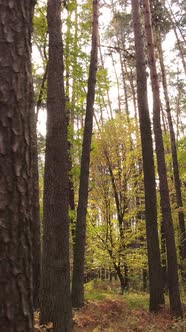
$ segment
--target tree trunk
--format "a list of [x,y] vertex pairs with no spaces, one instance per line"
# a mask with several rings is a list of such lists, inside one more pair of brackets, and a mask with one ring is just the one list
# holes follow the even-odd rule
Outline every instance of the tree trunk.
[[[112,104],[109,93],[109,89],[107,85],[106,88],[106,97],[104,96],[102,96],[103,103],[104,107],[107,111],[107,115],[109,119],[113,119],[112,108]],[[106,68],[104,66],[104,62],[102,52],[101,46],[99,43],[99,60],[101,63],[102,68]]]
[[68,199],[69,195],[68,186],[68,166],[67,121],[65,105],[64,80],[63,73],[64,69],[63,58],[63,48],[61,32],[61,0],[48,0],[47,12],[49,39],[48,85],[47,86],[47,123],[46,146],[44,186],[43,211],[43,241],[42,264],[42,274],[40,316],[41,323],[45,323],[48,321],[52,321],[54,325],[54,332],[70,332],[72,329],[72,317],[70,293],[70,278],[69,255],[69,242]]
[[174,185],[176,193],[176,202],[178,211],[179,231],[179,249],[180,257],[181,273],[183,281],[184,286],[186,283],[186,233],[184,216],[181,189],[181,183],[179,174],[179,170],[177,154],[176,141],[173,125],[169,98],[168,91],[167,82],[164,63],[162,48],[160,36],[159,37],[158,44],[159,58],[161,70],[164,95],[165,100],[166,104],[166,109],[168,121],[170,137],[171,141],[171,149],[173,168],[174,181]]
[[[74,246],[75,230],[75,213],[76,215],[75,206],[74,178],[72,173],[73,163],[73,158],[72,154],[73,148],[73,144],[74,136],[73,138],[74,129],[75,111],[76,105],[77,83],[76,70],[77,66],[78,42],[78,20],[77,5],[77,1],[74,2],[75,8],[74,12],[75,16],[74,21],[74,29],[70,29],[72,28],[72,11],[69,11],[67,19],[67,23],[66,42],[65,40],[66,47],[65,51],[66,61],[65,67],[66,71],[66,88],[65,95],[68,100],[67,107],[67,113],[68,125],[70,136],[68,140],[68,146],[69,180],[69,206],[70,210],[69,217],[73,246]],[[73,43],[71,46],[72,49],[73,47],[74,55],[72,73],[72,85],[70,90],[70,81],[69,83],[70,75],[70,68],[71,62],[69,61],[70,47],[73,39]],[[73,32],[70,31],[73,30]]]
[[126,282],[125,278],[122,273],[121,270],[119,263],[118,265],[114,263],[113,262],[114,267],[119,279],[120,283],[121,290],[121,294],[123,294],[126,287]]
[[174,31],[175,37],[176,37],[177,45],[180,55],[182,62],[183,67],[185,75],[186,75],[186,63],[184,55],[184,52],[178,35],[177,30],[177,29],[174,19],[169,11],[164,4],[164,7],[166,11],[168,18],[169,19],[171,24]]
[[143,268],[142,273],[143,284],[142,288],[143,292],[146,292],[147,290],[147,269],[145,268]]
[[[119,246],[118,250],[119,258],[118,270],[121,276],[121,278],[118,274],[119,279],[120,279],[122,295],[124,291],[124,288],[127,288],[129,279],[128,276],[128,268],[127,264],[124,260],[125,241],[124,230],[124,214],[128,207],[128,203],[124,196],[117,190],[116,183],[114,175],[112,168],[107,151],[105,149],[105,158],[106,158],[110,176],[114,197],[116,207],[118,223],[119,233],[119,237],[118,242],[119,242],[118,246]],[[124,271],[125,279],[123,276],[121,272],[120,263],[122,263],[124,267]],[[124,181],[125,183],[122,188],[124,193],[126,193],[127,189],[127,185],[126,181]]]
[[92,43],[91,58],[90,63],[88,83],[87,103],[86,110],[85,125],[83,139],[83,143],[81,161],[80,176],[79,199],[77,211],[77,216],[76,229],[74,251],[74,264],[73,268],[72,289],[72,301],[73,307],[81,307],[84,303],[84,263],[85,249],[86,227],[86,219],[88,196],[89,165],[90,163],[90,154],[92,133],[93,121],[93,109],[95,93],[96,78],[97,64],[97,52],[98,30],[98,0],[93,0],[93,22]]
[[32,142],[32,193],[33,191],[32,200],[32,232],[33,254],[33,301],[34,309],[38,309],[39,307],[40,281],[41,277],[41,244],[40,221],[40,217],[39,194],[39,179],[38,158],[37,135],[37,123],[39,111],[43,102],[43,95],[45,90],[45,86],[47,78],[48,68],[47,63],[46,65],[41,83],[38,97],[36,105],[36,112],[34,108],[31,117]]
[[31,139],[30,118],[33,107],[33,95],[31,61],[31,43],[32,21],[34,2],[30,0],[26,1],[21,0],[8,2],[3,0],[0,3],[0,75],[1,79],[0,88],[0,215],[1,219],[0,226],[0,250],[1,254],[0,275],[0,328],[2,332],[21,332],[25,331],[29,332],[33,332],[32,280],[32,249],[31,228],[32,220],[31,211],[32,201],[31,162]]
[[164,224],[163,220],[161,220],[160,230],[161,236],[161,254],[162,270],[163,286],[164,291],[166,290],[168,286],[167,279],[167,262],[166,255],[167,257],[166,250],[166,241],[165,237]]
[[158,77],[157,72],[155,60],[154,48],[154,44],[151,20],[151,14],[149,0],[143,0],[146,36],[148,57],[152,89],[153,101],[153,125],[155,137],[156,151],[158,170],[159,179],[160,183],[160,201],[165,233],[167,251],[168,285],[169,289],[170,309],[172,314],[176,316],[182,316],[182,311],[179,291],[177,262],[175,242],[174,236],[174,232],[170,206],[168,185],[163,142],[162,136],[162,132],[160,120],[160,111],[161,107],[159,87]]
[[40,269],[41,253],[40,230],[40,220],[39,197],[39,183],[38,162],[37,139],[37,130],[36,132],[37,121],[35,112],[34,107],[31,116],[31,129],[32,143],[31,141],[32,149],[32,156],[31,154],[32,160],[32,235],[33,257],[33,299],[34,309],[39,308],[39,300],[40,280]]
[[155,178],[152,137],[147,95],[147,85],[146,64],[144,52],[144,44],[140,18],[139,7],[138,0],[132,0],[132,10],[135,40],[136,58],[137,84],[137,92],[139,116],[141,137],[142,150],[145,194],[145,208],[146,224],[147,242],[149,277],[150,298],[149,311],[156,311],[160,310],[161,306],[164,302],[162,281],[162,277],[160,257],[159,241],[158,237],[157,214],[156,197]]

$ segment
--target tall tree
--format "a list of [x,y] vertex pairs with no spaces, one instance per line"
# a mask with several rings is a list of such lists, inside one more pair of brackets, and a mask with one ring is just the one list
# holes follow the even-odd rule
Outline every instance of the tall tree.
[[[174,15],[171,9],[170,5],[168,10],[165,5],[165,8],[166,12],[168,19],[169,19],[173,29],[176,39],[177,47],[179,51],[179,53],[182,63],[185,75],[186,75],[186,63],[184,54],[184,50],[182,46],[181,39],[180,41],[179,35],[177,30],[177,26],[176,24]],[[181,32],[181,35],[184,40],[184,37]],[[185,44],[185,39],[184,42]],[[180,20],[181,22],[181,19]]]
[[48,84],[47,87],[47,123],[46,146],[44,186],[43,213],[43,241],[42,264],[41,305],[40,304],[41,316],[41,322],[53,321],[54,327],[54,332],[60,332],[71,331],[72,327],[72,318],[70,292],[69,246],[68,200],[68,162],[67,125],[67,121],[65,103],[64,80],[63,74],[64,70],[63,57],[63,47],[61,31],[61,0],[48,0],[47,7],[47,13],[49,40]]
[[92,42],[91,57],[90,62],[88,84],[88,88],[86,106],[86,114],[84,128],[83,141],[81,161],[80,172],[79,200],[78,202],[77,215],[75,238],[74,251],[74,263],[73,267],[72,290],[72,305],[75,307],[81,307],[84,303],[84,263],[85,249],[86,227],[86,218],[88,198],[88,185],[89,175],[90,155],[92,134],[93,120],[93,110],[95,94],[96,77],[97,65],[98,41],[98,0],[93,0],[93,19]]
[[179,231],[180,236],[179,237],[180,260],[181,269],[181,273],[184,287],[186,282],[186,233],[184,216],[183,207],[183,203],[181,189],[181,183],[180,179],[177,152],[176,141],[172,118],[168,88],[166,73],[165,69],[163,53],[162,46],[161,37],[159,34],[158,43],[158,48],[160,67],[161,68],[162,82],[166,107],[170,137],[171,143],[171,149],[173,169],[174,180],[174,184],[176,195],[176,202],[178,211]]
[[158,236],[157,217],[156,192],[155,179],[155,175],[153,153],[152,137],[148,103],[147,92],[146,62],[144,52],[144,44],[139,9],[139,4],[138,0],[132,0],[132,8],[134,32],[135,41],[136,59],[137,87],[137,92],[139,116],[141,137],[142,151],[143,163],[145,195],[145,211],[146,221],[147,243],[149,273],[150,295],[150,302],[149,307],[150,311],[158,311],[164,302],[163,291],[161,267],[159,244]]
[[34,1],[30,0],[26,1],[22,0],[18,1],[14,0],[10,2],[3,0],[0,3],[0,75],[1,79],[0,92],[0,194],[0,210],[1,220],[0,243],[1,260],[0,269],[0,301],[1,305],[0,316],[1,331],[5,332],[10,331],[14,332],[23,331],[33,332],[32,286],[31,279],[32,272],[31,231],[31,167],[31,139],[30,118],[33,107],[33,95],[31,65],[31,40],[32,20],[34,5]]
[[164,150],[160,117],[161,104],[160,97],[159,84],[157,71],[156,66],[155,54],[154,49],[154,40],[152,28],[151,15],[150,5],[149,0],[143,0],[144,11],[145,25],[146,40],[147,44],[148,60],[149,64],[153,99],[153,125],[155,137],[156,151],[158,171],[160,186],[160,201],[166,241],[167,255],[168,281],[169,293],[170,305],[170,309],[172,314],[178,316],[182,316],[182,311],[179,291],[178,276],[177,260],[175,243],[173,223],[172,218],[170,205],[168,184]]
[[[114,120],[108,120],[98,133],[95,132],[91,164],[91,188],[89,210],[90,208],[89,218],[96,232],[96,236],[101,240],[103,248],[106,250],[110,258],[110,264],[112,264],[119,278],[122,292],[129,287],[130,279],[128,276],[129,269],[128,267],[130,259],[128,258],[132,251],[132,246],[134,242],[129,239],[135,236],[131,226],[138,223],[136,209],[134,202],[136,198],[135,182],[141,179],[141,173],[139,176],[139,169],[136,171],[136,162],[137,158],[140,153],[139,144],[139,139],[136,133],[136,127],[133,121],[126,116],[118,114]],[[133,136],[132,145],[133,143],[133,150],[131,150],[131,136]]]
[[40,279],[40,270],[41,252],[40,229],[40,219],[39,196],[39,182],[38,161],[37,138],[37,116],[33,107],[30,122],[31,120],[31,143],[32,149],[31,148],[32,171],[32,232],[33,254],[33,303],[35,309],[39,307],[39,299]]

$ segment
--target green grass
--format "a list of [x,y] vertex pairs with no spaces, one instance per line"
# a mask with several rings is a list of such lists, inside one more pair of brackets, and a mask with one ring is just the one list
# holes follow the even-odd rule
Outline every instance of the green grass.
[[111,288],[109,288],[109,284],[100,280],[95,280],[90,282],[85,285],[85,296],[86,300],[102,300],[106,299],[111,298],[113,294],[111,290]]
[[128,305],[129,309],[143,309],[148,310],[149,306],[149,295],[146,293],[135,293],[131,292],[131,293],[126,294],[123,296]]
[[131,309],[143,309],[148,310],[149,295],[146,293],[139,293],[131,291],[131,292],[124,293],[123,295],[119,294],[120,290],[119,286],[117,282],[113,283],[112,284],[108,281],[95,280],[90,282],[85,285],[85,296],[86,300],[94,300],[101,301],[99,300],[109,299],[124,300],[127,304],[130,310]]
[[[88,300],[93,300],[100,301],[105,299],[122,300],[126,302],[124,303],[127,303],[128,308],[133,310],[138,309],[148,310],[149,308],[149,295],[148,293],[133,291],[135,290],[128,290],[130,291],[123,294],[123,295],[119,294],[120,292],[119,282],[117,281],[112,282],[108,281],[97,280],[93,280],[85,285],[85,299]],[[168,306],[169,302],[168,295],[166,295],[165,298],[165,302]],[[181,301],[183,302],[181,303],[186,303],[186,296],[182,296]]]

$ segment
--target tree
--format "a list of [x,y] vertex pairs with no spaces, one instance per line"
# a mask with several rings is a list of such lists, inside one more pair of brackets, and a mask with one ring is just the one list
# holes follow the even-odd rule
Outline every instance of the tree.
[[154,165],[153,154],[152,137],[147,95],[147,87],[146,68],[144,50],[144,44],[140,19],[139,7],[138,0],[132,0],[132,5],[133,21],[135,42],[136,58],[137,86],[137,92],[139,116],[141,137],[142,150],[145,194],[145,207],[146,225],[147,239],[148,261],[149,273],[150,295],[150,302],[149,307],[150,311],[158,311],[164,302],[163,291],[161,267],[159,244],[158,236],[157,217],[156,194]]
[[34,1],[30,0],[26,2],[22,0],[9,3],[4,0],[0,3],[0,72],[1,79],[0,92],[0,179],[1,186],[0,193],[0,207],[1,221],[0,244],[1,249],[0,280],[0,301],[1,305],[0,316],[1,331],[5,332],[10,331],[16,332],[21,331],[33,332],[32,282],[31,281],[32,270],[31,211],[32,192],[31,173],[31,136],[30,119],[33,108],[33,93],[31,67],[31,43],[32,21],[34,6]]
[[150,4],[148,0],[143,0],[144,11],[145,25],[146,40],[147,44],[148,60],[149,65],[152,89],[153,101],[153,125],[155,137],[156,151],[158,171],[159,178],[160,184],[160,200],[162,216],[164,224],[165,237],[166,241],[167,255],[168,279],[170,306],[171,313],[176,316],[182,316],[182,311],[179,291],[177,261],[174,232],[171,211],[169,196],[169,191],[168,186],[166,166],[165,159],[161,125],[160,118],[160,114],[161,106],[159,86],[154,49],[154,41],[152,29]]
[[30,120],[31,124],[31,147],[32,145],[31,152],[32,174],[32,226],[31,224],[32,229],[33,263],[33,302],[35,310],[39,307],[39,300],[40,278],[40,273],[41,265],[40,267],[41,256],[41,252],[40,229],[40,217],[39,194],[39,182],[38,161],[37,138],[37,115],[35,112],[34,106],[33,108]]
[[84,128],[82,151],[81,159],[80,174],[79,198],[77,211],[76,230],[75,234],[74,255],[72,285],[72,303],[74,307],[81,307],[84,303],[84,261],[85,249],[86,227],[86,218],[88,198],[88,188],[89,172],[90,156],[91,144],[93,121],[93,110],[95,94],[96,75],[97,67],[97,54],[98,32],[98,0],[93,0],[93,20],[92,43],[91,57],[89,71],[88,86],[86,110],[86,114]]
[[[179,35],[177,29],[177,23],[175,19],[174,15],[170,6],[170,4],[168,10],[165,5],[164,5],[167,16],[170,22],[174,32],[176,39],[176,45],[179,51],[179,55],[181,59],[185,75],[186,75],[186,63],[184,53],[185,51],[183,46],[184,44],[185,46],[185,41],[184,36],[181,29],[179,29],[179,31],[183,40],[183,45],[182,44],[181,39],[180,41]],[[184,14],[180,15],[183,16],[178,18],[179,22],[181,22],[183,18],[184,21]],[[184,8],[179,8],[179,9],[178,13],[183,11],[183,13],[184,13]],[[183,20],[183,25],[185,24]],[[182,7],[182,4],[181,6],[178,7]]]
[[61,31],[61,0],[54,1],[48,0],[47,7],[48,30],[49,36],[49,51],[48,74],[47,97],[47,124],[46,145],[43,206],[43,242],[42,265],[41,304],[40,308],[41,312],[41,322],[53,321],[55,332],[71,331],[72,327],[72,318],[70,292],[69,246],[68,200],[68,155],[67,151],[68,147],[67,138],[67,121],[65,105],[66,101],[64,89],[64,80],[63,73],[64,69],[63,58],[63,47]]
[[168,121],[169,131],[171,144],[171,148],[172,162],[174,179],[174,183],[176,198],[176,203],[178,211],[179,231],[179,249],[180,257],[181,273],[183,281],[184,286],[186,282],[186,233],[184,216],[183,207],[183,203],[181,189],[181,183],[180,179],[177,152],[176,141],[171,111],[170,100],[168,92],[168,87],[166,74],[163,55],[161,37],[159,34],[158,45],[158,49],[160,66],[161,70],[163,90],[166,105],[166,109]]
[[[139,137],[135,121],[124,115],[118,114],[115,119],[109,120],[102,127],[94,136],[90,175],[91,179],[90,185],[91,189],[89,207],[89,219],[92,225],[93,230],[102,246],[102,250],[106,251],[109,257],[108,262],[115,270],[120,281],[121,289],[121,293],[129,288],[130,278],[130,265],[132,259],[134,261],[142,241],[138,242],[137,228],[140,229],[139,207],[136,206],[136,202],[139,197],[139,193],[136,189],[136,182],[141,183],[141,174],[139,171],[138,158],[141,152],[139,141]],[[132,143],[133,149],[130,148]],[[107,264],[105,260],[103,264]]]
[[[46,105],[46,85],[48,68],[47,63],[47,53],[46,49],[47,39],[47,30],[46,9],[41,2],[37,3],[35,9],[35,14],[33,20],[33,45],[37,47],[42,60],[43,74],[37,74],[37,65],[33,64],[34,93],[35,101],[36,106],[32,115],[31,121],[32,135],[32,165],[33,195],[32,211],[33,215],[32,231],[33,245],[33,300],[34,308],[37,309],[39,308],[39,301],[41,270],[41,242],[40,207],[43,208],[41,203],[41,207],[38,201],[42,201],[42,195],[40,195],[39,186],[39,181],[41,178],[41,174],[39,174],[39,160],[38,156],[39,154],[38,147],[39,139],[37,131],[37,125],[39,113],[43,105]],[[43,179],[43,173],[42,176]]]

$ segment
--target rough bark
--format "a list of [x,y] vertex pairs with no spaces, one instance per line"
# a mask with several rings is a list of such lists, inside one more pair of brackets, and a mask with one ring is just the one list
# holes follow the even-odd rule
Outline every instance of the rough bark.
[[33,332],[32,282],[32,273],[31,208],[31,141],[30,118],[33,107],[33,93],[31,67],[31,40],[32,20],[34,5],[34,1],[28,0],[13,1],[1,0],[0,3],[0,75],[1,79],[0,88],[0,263],[0,328],[2,332]]
[[75,235],[74,256],[73,276],[72,281],[72,301],[73,307],[81,307],[84,303],[84,263],[85,249],[86,227],[86,218],[88,198],[88,190],[89,170],[90,160],[91,140],[92,136],[93,116],[93,109],[95,93],[96,78],[97,64],[97,58],[98,28],[98,0],[93,0],[93,20],[92,43],[91,58],[90,63],[88,83],[88,87],[86,111],[85,124],[84,129],[80,173],[79,201],[78,204],[77,212],[76,231]]
[[176,316],[182,316],[182,311],[179,291],[178,276],[177,260],[175,242],[173,225],[169,197],[169,193],[166,167],[164,149],[163,143],[162,132],[160,120],[160,114],[161,104],[160,97],[159,84],[156,66],[154,48],[154,41],[152,29],[151,16],[149,0],[143,0],[144,11],[145,25],[145,29],[147,45],[148,59],[149,64],[153,99],[153,125],[155,137],[156,152],[157,160],[158,171],[160,186],[160,201],[166,241],[167,253],[168,284],[169,291],[170,309],[172,314]]
[[167,290],[167,285],[168,287],[167,280],[167,261],[166,256],[167,258],[166,251],[166,241],[165,237],[164,224],[163,220],[161,220],[160,230],[161,240],[161,256],[162,270],[163,286],[164,291]]
[[40,308],[41,314],[40,318],[42,323],[49,321],[54,322],[54,332],[70,332],[72,328],[72,318],[70,292],[69,244],[68,200],[68,156],[67,151],[68,147],[67,140],[67,122],[65,104],[64,79],[63,74],[64,70],[63,57],[63,46],[61,32],[61,0],[48,0],[47,9],[49,40],[48,82],[47,89],[47,124],[46,145],[43,206],[43,241],[42,264],[42,271]]
[[146,222],[147,244],[149,275],[150,300],[149,307],[150,311],[156,311],[160,310],[161,306],[164,302],[162,281],[162,277],[160,257],[159,241],[158,237],[157,216],[156,196],[155,179],[153,152],[152,137],[147,95],[147,86],[146,63],[144,52],[144,43],[140,19],[139,6],[138,0],[132,0],[132,9],[134,32],[135,41],[136,59],[137,85],[137,94],[139,115],[140,127],[142,150],[145,194],[145,212]]
[[183,209],[183,205],[181,189],[181,183],[179,173],[179,168],[177,154],[176,141],[174,129],[172,119],[170,103],[168,91],[166,74],[165,69],[164,63],[163,54],[160,36],[159,37],[158,49],[159,51],[159,58],[162,78],[162,82],[164,94],[166,105],[166,109],[168,121],[169,131],[171,142],[171,149],[173,169],[174,181],[174,185],[176,193],[176,203],[178,211],[179,231],[179,251],[180,257],[181,273],[183,281],[184,286],[186,283],[186,233],[184,215]]

